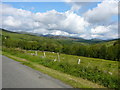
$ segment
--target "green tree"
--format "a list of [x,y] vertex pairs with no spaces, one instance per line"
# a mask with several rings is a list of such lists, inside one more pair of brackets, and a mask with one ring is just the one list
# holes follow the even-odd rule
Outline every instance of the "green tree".
[[100,47],[99,54],[99,58],[105,59],[107,53],[107,49],[105,45],[103,45]]

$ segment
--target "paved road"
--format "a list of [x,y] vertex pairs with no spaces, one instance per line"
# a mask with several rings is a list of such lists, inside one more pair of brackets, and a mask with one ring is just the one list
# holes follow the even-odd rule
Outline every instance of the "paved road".
[[2,56],[2,88],[71,88],[71,86],[64,84],[58,80],[55,79],[47,75],[32,69],[24,65],[20,64],[20,63],[13,60],[4,56]]

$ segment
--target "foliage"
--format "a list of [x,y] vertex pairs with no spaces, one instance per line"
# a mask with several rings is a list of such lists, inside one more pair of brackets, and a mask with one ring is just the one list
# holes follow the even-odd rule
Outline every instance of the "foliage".
[[14,33],[3,31],[2,34],[2,45],[10,48],[19,48],[27,50],[39,50],[43,51],[58,52],[71,55],[75,55],[89,57],[105,59],[117,61],[119,61],[120,54],[119,56],[120,49],[119,46],[120,48],[119,40],[117,40],[113,42],[114,41],[103,43],[93,44],[89,44],[83,43],[85,44],[78,42],[66,40],[62,40],[54,39],[46,37],[33,36],[33,35],[22,34]]

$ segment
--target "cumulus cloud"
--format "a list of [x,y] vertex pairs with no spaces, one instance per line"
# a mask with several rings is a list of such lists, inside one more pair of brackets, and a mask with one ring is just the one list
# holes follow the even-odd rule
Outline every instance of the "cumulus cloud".
[[104,23],[105,21],[105,23],[109,20],[110,20],[111,17],[118,14],[118,1],[116,0],[103,0],[103,2],[97,5],[98,6],[94,8],[87,11],[84,15],[87,20],[91,23],[95,23],[93,24],[98,23]]
[[9,16],[5,18],[3,22],[3,24],[7,25],[6,26],[19,27],[21,24],[21,22],[17,20],[13,17],[11,16]]
[[98,26],[96,27],[92,29],[91,28],[91,33],[96,34],[103,34],[109,32],[111,30],[107,27],[103,26]]
[[65,20],[64,19],[62,23],[63,29],[67,31],[67,29],[69,29],[69,33],[82,33],[86,31],[86,27],[90,26],[88,25],[90,24],[86,21],[85,21],[83,17],[79,16],[76,14],[72,12],[72,13],[68,11],[68,12],[65,13],[65,14],[67,18]]
[[[86,15],[85,17],[79,15],[74,12],[75,11],[79,9],[80,9],[81,5],[79,4],[74,4],[70,11],[62,12],[58,12],[55,10],[45,11],[47,12],[41,13],[42,12],[33,13],[29,11],[21,9],[14,8],[11,6],[4,4],[2,4],[2,8],[5,8],[1,10],[0,11],[1,15],[2,13],[2,28],[7,29],[13,31],[22,31],[34,33],[42,34],[46,35],[44,34],[60,35],[69,36],[81,37],[86,39],[97,38],[104,39],[104,38],[108,39],[117,38],[117,24],[114,24],[106,26],[102,25],[94,26],[94,24],[88,21],[89,18],[91,22],[91,17],[95,15],[91,14],[92,13],[96,11],[96,8],[94,11],[94,9],[90,11],[91,10],[87,11],[90,13],[90,16],[88,14],[88,17],[86,12],[85,16]],[[99,8],[103,6],[101,4],[97,6],[99,7]],[[116,14],[116,11],[112,11],[112,13]],[[87,16],[88,19],[87,20],[85,19]],[[114,7],[114,5],[111,6]],[[108,5],[107,7],[109,8]],[[97,18],[98,14],[96,17]],[[0,5],[1,7],[1,3]],[[106,14],[108,14],[107,12]],[[110,12],[109,14],[111,14]]]
[[33,15],[33,19],[37,22],[44,24],[46,29],[53,30],[57,30],[55,29],[63,31],[70,33],[80,33],[85,31],[85,26],[86,28],[89,24],[89,23],[85,21],[83,17],[79,16],[76,14],[70,11],[64,12],[66,13],[61,13],[54,10],[50,10],[52,11],[48,11],[44,13],[37,13]]
[[54,10],[48,11],[44,13],[32,13],[32,12],[20,9],[18,9],[5,5],[3,5],[3,6],[5,10],[2,11],[3,19],[3,28],[13,29],[20,30],[18,29],[22,30],[22,29],[30,32],[30,30],[35,31],[33,32],[38,32],[42,34],[50,31],[54,31],[57,30],[68,33],[69,34],[76,33],[74,34],[78,33],[81,33],[85,31],[85,26],[86,28],[89,24],[89,23],[85,21],[83,17],[79,16],[76,14],[72,12],[68,11],[64,13],[61,13]]
[[112,24],[114,25],[102,26],[96,26],[96,27],[91,29],[91,37],[94,38],[107,39],[113,39],[118,38],[118,27],[117,23]]
[[7,15],[16,16],[17,15],[19,17],[29,17],[32,13],[29,11],[28,11],[21,9],[14,8],[11,6],[6,4],[0,4],[1,5],[2,5],[2,10],[0,11],[3,15]]

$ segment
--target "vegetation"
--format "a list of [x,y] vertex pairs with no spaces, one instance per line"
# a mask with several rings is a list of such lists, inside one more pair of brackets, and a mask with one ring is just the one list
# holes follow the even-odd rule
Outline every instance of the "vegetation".
[[44,51],[57,52],[71,55],[75,55],[89,57],[95,58],[106,59],[115,61],[119,61],[120,53],[119,55],[120,51],[120,47],[119,49],[120,43],[119,45],[120,41],[120,40],[117,40],[113,42],[114,41],[109,42],[109,44],[103,43],[94,44],[82,43],[74,41],[59,39],[54,39],[46,37],[33,36],[33,35],[22,34],[14,33],[3,31],[2,34],[2,42],[3,40],[2,44],[7,47],[10,48],[19,48],[27,50],[37,50]]
[[[46,67],[51,68],[58,71],[77,77],[89,80],[95,83],[97,83],[106,87],[113,88],[118,88],[119,79],[118,74],[119,74],[118,71],[120,68],[118,65],[119,55],[120,49],[118,48],[120,44],[119,44],[118,40],[110,42],[106,42],[112,44],[100,43],[94,44],[82,43],[74,41],[57,39],[53,39],[46,37],[40,37],[31,35],[14,33],[3,31],[2,36],[3,51],[15,56],[29,60],[29,61],[40,65],[44,65]],[[60,54],[60,61],[58,61],[58,59],[57,52],[61,53]],[[46,56],[48,57],[43,57],[43,52],[46,52]],[[81,60],[80,64],[77,64],[79,57]],[[38,51],[38,55],[35,55],[35,51]],[[104,60],[104,59],[108,59],[109,60]],[[56,59],[57,61],[53,61]],[[89,58],[92,57],[94,58]],[[97,59],[100,58],[102,59]]]
[[[55,63],[54,59],[56,58],[57,60],[57,55],[56,53],[46,52],[46,58],[43,58],[43,52],[38,51],[38,55],[36,56],[31,55],[31,53],[35,53],[35,51],[28,51],[22,50],[18,48],[18,49],[11,48],[7,48],[3,47],[3,51],[7,52],[12,55],[29,60],[34,63],[35,63],[46,66],[46,67],[51,68],[55,70],[57,70],[61,72],[69,74],[77,77],[81,77],[88,80],[92,81],[92,82],[100,84],[106,87],[113,88],[117,88],[118,86],[118,68],[118,62],[116,61],[111,61],[99,59],[90,58],[75,56],[71,55],[61,54],[60,56],[61,58],[59,63],[58,59]],[[81,62],[78,66],[77,62],[80,57],[81,60]]]
[[77,77],[67,74],[63,73],[59,71],[55,70],[52,69],[39,64],[34,62],[32,62],[29,60],[17,57],[9,54],[10,53],[3,52],[4,55],[17,61],[21,62],[21,64],[26,65],[34,69],[49,75],[64,82],[65,83],[70,85],[74,88],[107,88],[101,85],[99,85],[97,84],[92,82],[85,79],[79,78],[81,77]]

